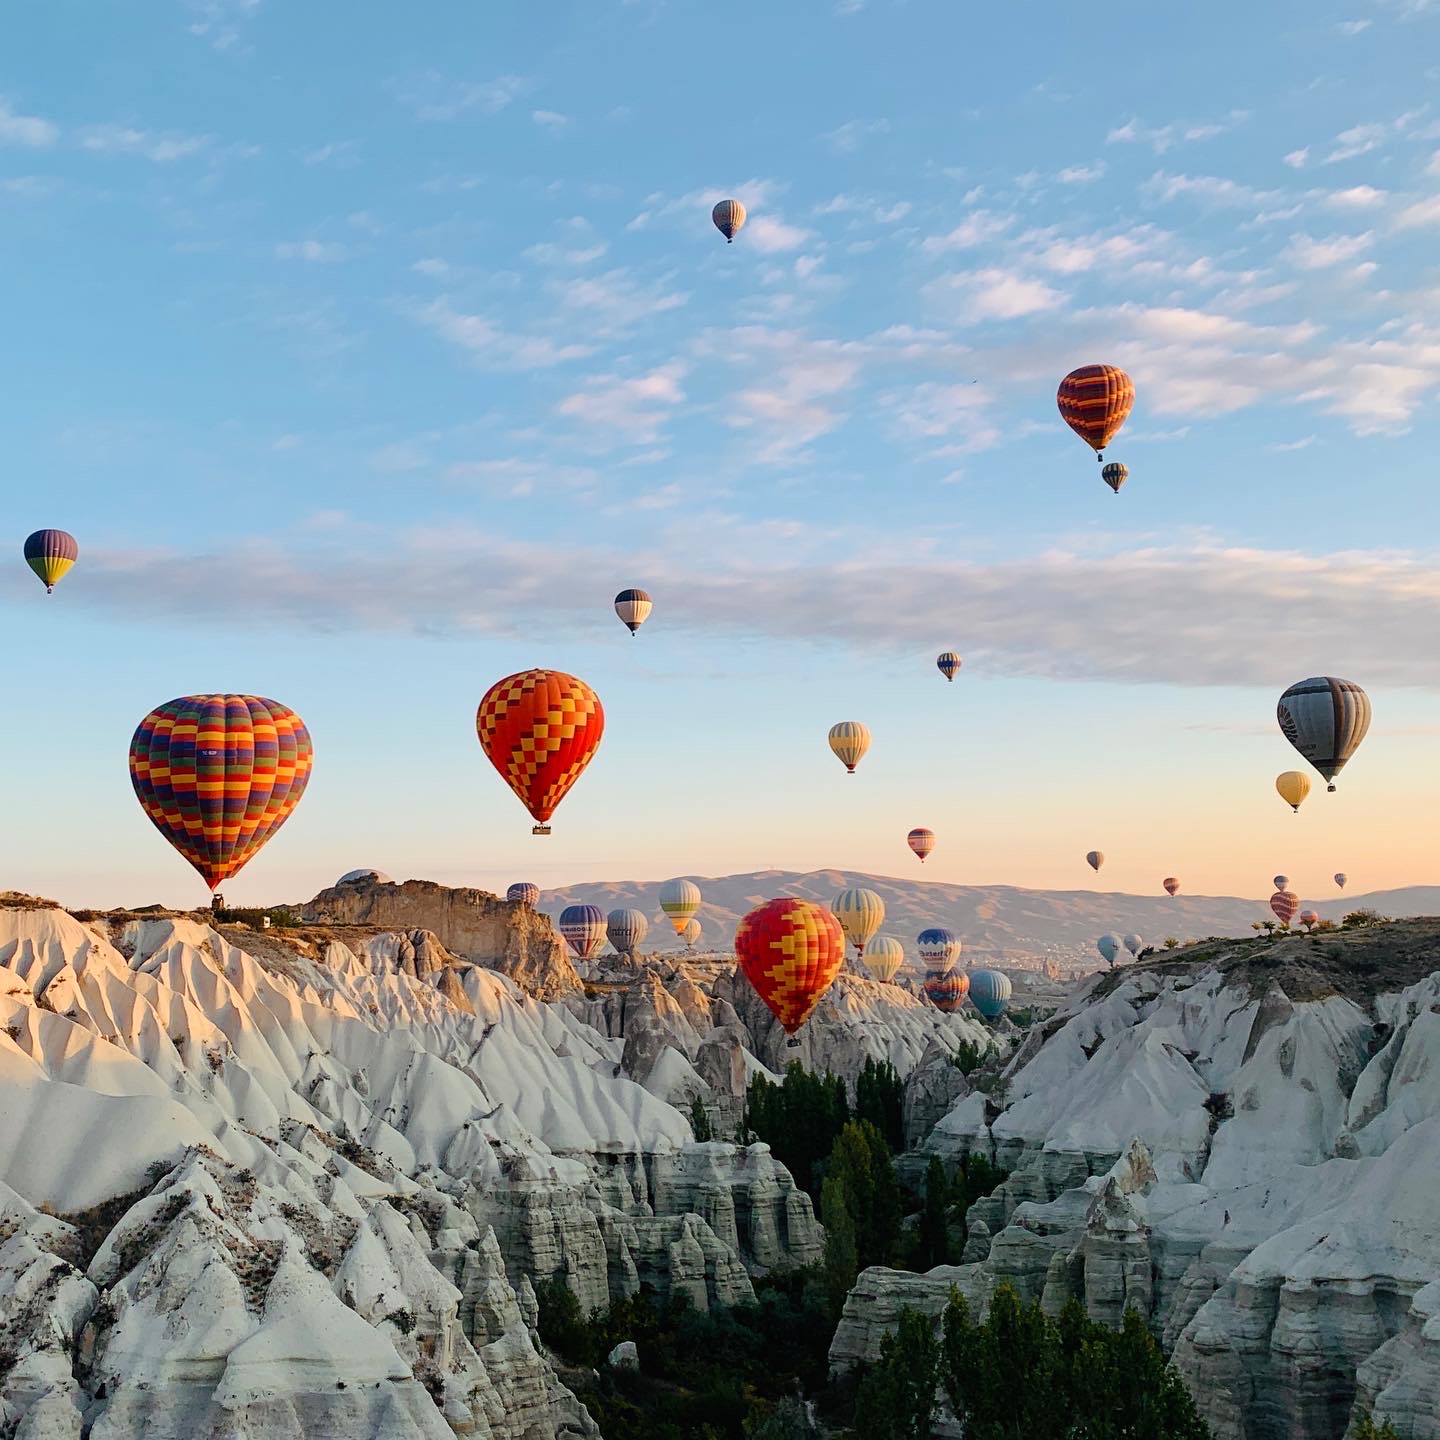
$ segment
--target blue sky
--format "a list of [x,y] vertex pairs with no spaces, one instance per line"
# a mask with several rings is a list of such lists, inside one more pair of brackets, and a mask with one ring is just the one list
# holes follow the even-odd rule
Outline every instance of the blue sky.
[[[929,1],[709,5],[668,0],[432,7],[164,0],[139,8],[22,0],[8,7],[0,56],[0,265],[6,278],[0,371],[13,564],[0,581],[11,668],[5,882],[77,903],[199,900],[204,888],[149,827],[130,793],[123,753],[150,706],[198,689],[254,690],[293,705],[315,734],[316,778],[289,826],[226,892],[253,901],[306,895],[352,864],[487,886],[820,865],[908,874],[907,829],[929,823],[941,841],[924,873],[943,880],[1147,889],[1180,872],[1190,890],[1260,891],[1271,873],[1352,872],[1352,889],[1437,879],[1436,453],[1440,339],[1440,5],[1371,0],[1222,9],[1120,4],[1105,13]],[[492,680],[533,663],[574,670],[602,694],[610,725],[598,758],[541,842],[474,742],[473,707]],[[1278,691],[1310,673],[1341,673],[1370,689],[1377,722],[1340,789],[1291,818],[1269,787],[1293,757],[1272,724]],[[1133,474],[1118,498],[1054,412],[1054,384],[1073,365],[1105,359],[1130,370],[1140,398],[1112,452]],[[23,535],[45,524],[75,532],[82,561],[50,600],[18,559]],[[866,720],[876,745],[852,781],[825,750],[825,730],[843,717]],[[631,642],[609,601],[632,583],[655,594],[655,616]],[[728,248],[709,224],[710,204],[730,193],[750,207],[750,224]],[[947,646],[966,657],[952,687],[932,667]],[[1095,845],[1112,857],[1098,882],[1080,860]]]

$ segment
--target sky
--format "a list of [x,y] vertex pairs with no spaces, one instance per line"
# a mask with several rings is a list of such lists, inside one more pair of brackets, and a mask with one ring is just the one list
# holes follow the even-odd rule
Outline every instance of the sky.
[[[1278,869],[1315,891],[1341,868],[1357,891],[1440,880],[1440,586],[1435,573],[1440,311],[1440,2],[1291,0],[1239,10],[1117,2],[1105,12],[932,0],[590,0],[402,7],[376,0],[154,0],[143,7],[12,0],[0,25],[0,412],[6,527],[0,606],[9,662],[0,883],[74,904],[203,903],[206,888],[149,824],[132,795],[124,756],[135,725],[155,704],[202,690],[261,693],[298,710],[315,738],[315,776],[288,825],[225,891],[232,904],[303,899],[352,866],[487,888],[820,866],[957,882],[1152,891],[1171,873],[1192,893],[1262,894]],[[494,680],[528,666],[560,667],[591,683],[607,709],[602,748],[543,839],[478,749],[474,707]],[[1344,675],[1371,693],[1375,725],[1333,796],[1318,786],[1298,818],[1273,793],[1274,774],[1299,763],[1273,722],[1278,693],[1310,674]],[[1139,398],[1109,456],[1131,467],[1119,497],[1054,409],[1058,378],[1095,360],[1126,367]],[[49,598],[19,557],[24,535],[44,525],[75,533],[81,561]],[[824,743],[837,719],[864,720],[874,746],[849,779]],[[632,640],[610,605],[631,584],[651,591],[655,614]],[[713,202],[742,198],[750,222],[729,247],[710,224]],[[923,872],[903,843],[914,824],[939,836]],[[948,686],[933,659],[951,647],[966,663]]]

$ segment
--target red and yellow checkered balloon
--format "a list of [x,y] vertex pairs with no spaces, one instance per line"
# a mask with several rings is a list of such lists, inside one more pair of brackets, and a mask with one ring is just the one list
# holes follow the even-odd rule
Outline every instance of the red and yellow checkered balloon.
[[743,917],[736,930],[735,947],[740,966],[750,983],[790,1036],[794,1034],[810,1015],[839,972],[845,956],[845,937],[839,923],[827,908],[790,897],[770,900]]
[[599,744],[604,730],[604,710],[595,692],[581,680],[559,671],[532,669],[501,679],[484,695],[476,714],[477,734],[486,755],[538,824],[544,824],[587,766]]

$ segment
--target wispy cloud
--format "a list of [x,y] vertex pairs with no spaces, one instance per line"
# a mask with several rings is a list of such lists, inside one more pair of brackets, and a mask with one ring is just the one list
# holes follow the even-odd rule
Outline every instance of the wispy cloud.
[[874,136],[888,133],[890,126],[888,120],[881,118],[872,121],[850,120],[821,137],[837,152],[843,154],[855,152],[865,140]]
[[88,127],[80,136],[83,149],[97,153],[137,156],[163,165],[196,155],[209,149],[214,138],[207,135],[189,135],[176,132],[159,132],[118,124],[105,124]]
[[420,120],[433,122],[450,121],[470,112],[486,115],[499,114],[529,89],[529,82],[522,77],[506,74],[487,81],[459,81],[451,79],[434,70],[426,70],[395,78],[389,84],[390,92]]
[[188,28],[191,34],[204,39],[219,52],[243,50],[244,26],[257,16],[261,8],[261,0],[186,0],[186,8],[192,17]]
[[1293,236],[1285,252],[1285,258],[1300,269],[1315,270],[1333,267],[1356,259],[1373,246],[1374,236],[1372,231],[1357,235],[1328,237],[1319,239],[1303,234]]
[[654,444],[660,439],[663,425],[669,414],[685,400],[682,382],[687,371],[681,363],[673,362],[636,377],[623,377],[611,374],[594,377],[556,406],[558,414],[579,424],[596,434],[631,444]]
[[310,263],[328,263],[338,261],[344,258],[346,253],[345,248],[339,244],[323,242],[312,239],[307,239],[299,241],[278,243],[273,249],[277,259],[298,260]]
[[17,112],[4,98],[0,96],[0,146],[9,146],[38,149],[53,146],[61,136],[58,125],[42,117]]
[[1206,175],[1196,176],[1158,172],[1145,183],[1145,191],[1164,203],[1183,198],[1214,206],[1226,206],[1255,209],[1271,204],[1280,198],[1280,192],[1253,188],[1227,178]]
[[569,118],[564,114],[550,110],[542,109],[532,110],[531,118],[533,123],[553,134],[557,134],[565,130],[570,124]]
[[776,215],[762,213],[748,218],[744,236],[746,243],[752,248],[766,254],[790,252],[804,247],[814,239],[814,232],[806,228],[788,223]]
[[944,235],[927,237],[920,246],[926,254],[942,254],[974,248],[999,238],[1015,225],[1015,216],[979,209],[968,214],[951,230]]
[[1041,280],[1000,267],[987,267],[975,271],[955,273],[941,277],[926,286],[926,293],[938,301],[950,303],[962,321],[1014,320],[1057,308],[1067,297]]
[[1353,37],[1362,33],[1371,27],[1373,20],[1366,18],[1361,18],[1340,22],[1335,26],[1337,32],[1346,37]]
[[1310,154],[1310,147],[1306,146],[1290,151],[1283,158],[1283,162],[1292,169],[1303,169],[1308,162]]
[[1396,216],[1396,224],[1401,228],[1411,228],[1440,225],[1440,196],[1434,196],[1407,206]]
[[1059,171],[1056,176],[1057,180],[1064,184],[1088,184],[1100,180],[1105,173],[1106,167],[1101,161],[1091,164],[1068,167]]
[[1113,128],[1106,136],[1106,144],[1146,144],[1157,154],[1161,154],[1179,144],[1192,143],[1214,138],[1236,128],[1249,119],[1249,111],[1233,110],[1218,120],[1198,122],[1177,122],[1153,127],[1136,118],[1132,118],[1123,125]]
[[438,299],[413,312],[424,327],[463,350],[478,364],[495,368],[546,369],[592,354],[593,347],[587,344],[558,342],[543,336],[512,333],[495,324],[486,316],[456,310],[447,299]]
[[1388,197],[1388,192],[1368,185],[1360,185],[1332,192],[1325,198],[1325,204],[1330,208],[1342,210],[1360,210],[1374,208],[1383,204]]

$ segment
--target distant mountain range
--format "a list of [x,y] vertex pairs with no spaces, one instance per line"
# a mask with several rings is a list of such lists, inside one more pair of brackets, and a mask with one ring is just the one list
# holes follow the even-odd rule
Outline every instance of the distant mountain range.
[[[882,932],[900,939],[913,959],[915,935],[926,926],[943,925],[962,937],[968,956],[1023,966],[1046,958],[1066,963],[1095,959],[1095,940],[1104,933],[1136,933],[1154,945],[1173,935],[1178,939],[1248,935],[1253,921],[1271,918],[1265,898],[1147,895],[1083,891],[1049,891],[1007,886],[965,886],[833,870],[800,873],[772,870],[720,877],[689,875],[705,896],[699,917],[705,930],[700,948],[728,948],[740,916],[768,898],[787,895],[827,904],[840,889],[857,884],[875,890],[884,900],[887,914]],[[543,892],[539,908],[554,917],[568,904],[593,903],[605,910],[632,906],[651,916],[652,928],[645,948],[668,948],[671,930],[657,903],[661,881],[647,882],[601,882]],[[1357,908],[1369,907],[1391,916],[1440,915],[1440,886],[1424,886],[1362,894],[1333,893],[1323,900],[1302,894],[1302,903],[1330,920]]]

